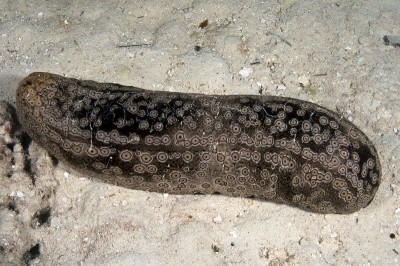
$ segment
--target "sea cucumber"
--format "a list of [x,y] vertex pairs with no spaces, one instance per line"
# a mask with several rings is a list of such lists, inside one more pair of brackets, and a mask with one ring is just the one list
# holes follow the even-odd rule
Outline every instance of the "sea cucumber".
[[59,160],[82,173],[98,178],[110,183],[128,188],[167,193],[187,194],[191,193],[216,194],[253,198],[287,204],[318,213],[351,213],[365,207],[372,201],[381,181],[381,168],[376,149],[366,135],[354,125],[337,114],[313,103],[290,98],[267,96],[233,95],[209,95],[154,91],[114,84],[72,79],[49,73],[32,73],[21,82],[17,90],[17,112],[21,123],[31,138]]

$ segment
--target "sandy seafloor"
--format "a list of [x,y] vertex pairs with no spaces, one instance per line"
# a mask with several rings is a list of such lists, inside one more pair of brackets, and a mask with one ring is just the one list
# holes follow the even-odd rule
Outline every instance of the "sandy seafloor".
[[[0,99],[15,105],[15,90],[19,81],[30,72],[47,71],[71,77],[119,83],[155,90],[220,94],[278,95],[308,100],[336,111],[350,120],[368,135],[378,149],[383,170],[381,186],[374,200],[367,208],[351,215],[322,215],[264,201],[211,195],[166,195],[126,189],[86,178],[59,163],[55,165],[48,154],[33,142],[28,149],[31,169],[27,172],[23,145],[13,134],[15,124],[5,111],[4,103],[0,109],[0,265],[355,265],[399,265],[400,255],[400,151],[400,49],[383,43],[384,35],[400,35],[400,4],[398,0],[249,1],[104,1],[0,1]],[[209,23],[205,29],[199,29],[197,25],[207,18]]]

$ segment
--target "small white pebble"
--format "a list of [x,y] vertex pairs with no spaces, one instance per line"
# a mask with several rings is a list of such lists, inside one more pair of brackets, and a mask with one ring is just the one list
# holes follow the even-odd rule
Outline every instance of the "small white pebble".
[[133,58],[137,55],[134,53],[128,52],[127,55],[129,58]]
[[396,214],[400,213],[400,208],[397,208],[395,211]]
[[237,233],[234,231],[232,231],[228,233],[234,238],[237,238]]
[[354,118],[351,116],[350,115],[347,119],[349,120],[347,121],[353,122]]
[[253,72],[252,68],[249,68],[245,67],[243,68],[239,71],[239,75],[241,75],[243,77],[247,77]]
[[213,222],[217,224],[221,223],[222,222],[222,218],[219,214],[213,218]]
[[298,77],[298,82],[304,87],[308,87],[310,86],[310,82],[308,77],[306,75],[302,75]]
[[23,192],[19,191],[17,191],[16,194],[16,196],[20,198],[24,197],[24,196]]
[[393,131],[396,135],[398,133],[398,129],[396,128],[394,128]]
[[42,17],[43,16],[43,12],[39,12],[38,15],[38,17]]
[[65,178],[69,178],[69,172],[64,172],[64,176]]
[[67,19],[65,19],[64,22],[65,25],[68,25],[69,23]]
[[163,193],[163,197],[166,198],[170,197],[169,196],[169,194],[167,193]]
[[86,236],[83,240],[84,243],[87,243],[89,240],[88,236],[87,238]]
[[282,84],[279,84],[276,88],[276,90],[281,91],[282,91],[286,90],[286,86]]
[[347,114],[351,114],[353,112],[349,109],[347,109],[346,112]]
[[15,191],[13,191],[10,193],[10,197],[14,197],[15,195]]

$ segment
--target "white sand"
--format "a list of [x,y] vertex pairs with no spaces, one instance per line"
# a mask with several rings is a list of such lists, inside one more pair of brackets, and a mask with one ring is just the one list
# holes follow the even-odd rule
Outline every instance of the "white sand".
[[[400,5],[398,0],[299,1],[293,0],[269,1],[214,1],[172,1],[162,4],[157,1],[122,1],[34,1],[0,1],[0,98],[14,104],[15,89],[19,80],[32,71],[47,71],[72,77],[120,83],[148,89],[216,94],[262,94],[287,96],[308,100],[337,111],[350,119],[369,136],[378,149],[383,170],[383,181],[375,199],[366,209],[352,215],[324,215],[314,214],[283,205],[255,200],[219,196],[169,195],[130,190],[86,179],[61,165],[55,166],[45,151],[34,144],[30,147],[35,184],[23,168],[24,156],[18,140],[9,136],[8,118],[2,115],[0,135],[0,265],[36,264],[41,265],[398,265],[400,257],[400,188],[399,184],[400,132],[400,48],[384,45],[383,35],[400,35]],[[36,213],[45,212],[50,208],[50,216],[39,224]],[[210,24],[204,29],[198,29],[198,24],[206,18]],[[149,44],[144,46],[117,48],[128,44]],[[249,75],[245,78],[238,73],[244,68]],[[305,89],[299,85],[308,81],[311,85]],[[2,144],[16,142],[13,149]],[[196,44],[202,48],[195,52]]]

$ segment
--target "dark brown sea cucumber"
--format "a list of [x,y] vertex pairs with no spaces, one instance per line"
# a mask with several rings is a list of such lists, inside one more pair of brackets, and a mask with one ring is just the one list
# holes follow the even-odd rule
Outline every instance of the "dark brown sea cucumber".
[[186,194],[191,193],[217,193],[231,196],[250,197],[282,203],[321,213],[351,213],[369,205],[381,183],[381,170],[378,155],[371,141],[353,124],[331,111],[312,103],[285,97],[237,95],[223,96],[151,91],[121,85],[74,79],[48,73],[32,73],[21,82],[17,91],[17,110],[20,121],[29,135],[55,157],[81,172],[113,184],[129,188],[158,192]]

